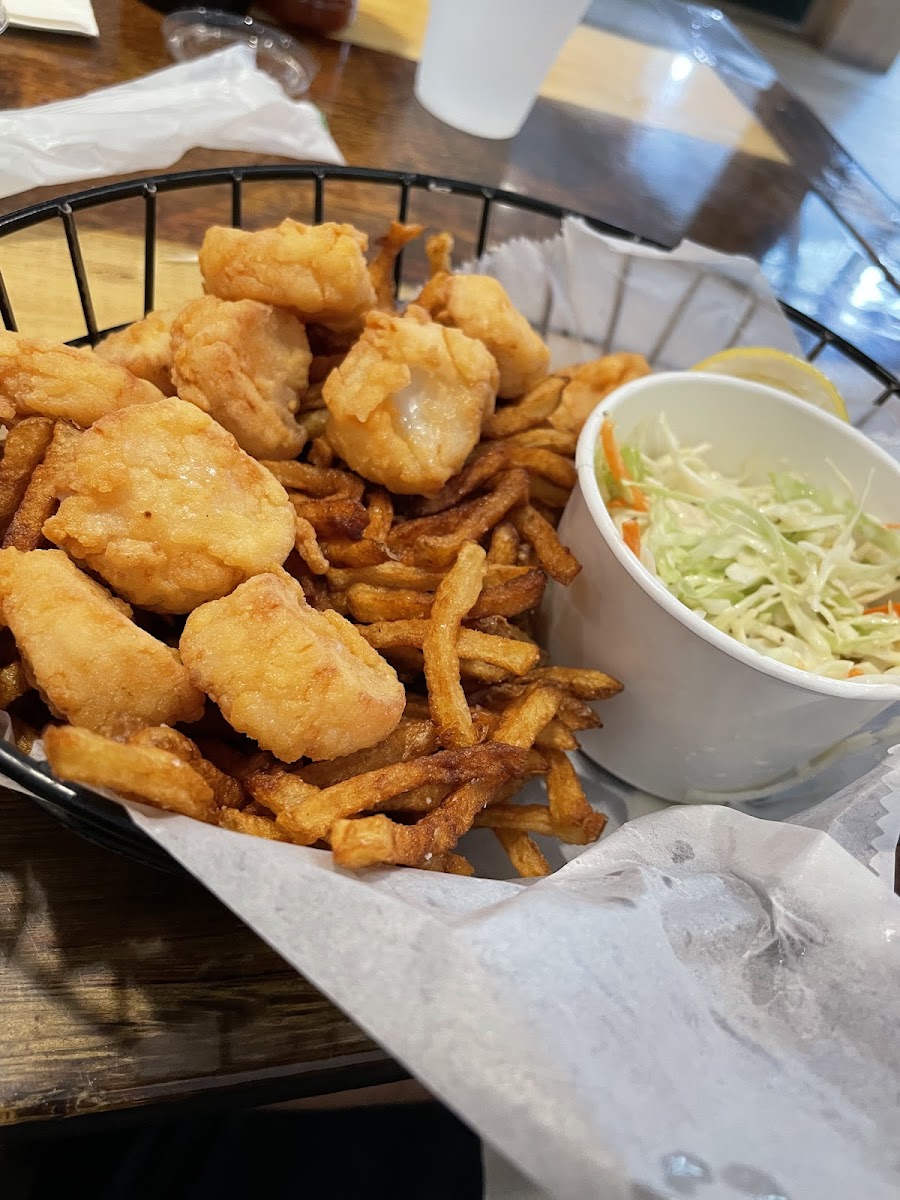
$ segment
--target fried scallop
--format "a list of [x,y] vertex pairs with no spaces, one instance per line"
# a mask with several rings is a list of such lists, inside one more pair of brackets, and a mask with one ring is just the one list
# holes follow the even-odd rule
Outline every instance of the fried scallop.
[[403,317],[374,312],[367,316],[364,332],[341,363],[327,378],[322,393],[329,413],[325,434],[337,453],[359,474],[400,494],[426,494],[438,489],[460,469],[479,438],[483,419],[493,412],[497,383],[497,366],[483,344],[458,331],[430,321],[423,311],[412,306]]
[[118,363],[106,361],[92,350],[75,348],[6,331],[0,331],[0,399],[9,402],[19,415],[43,415],[68,420],[85,427],[108,413],[130,406],[151,403],[162,398],[162,392],[151,383],[134,375]]
[[590,414],[612,391],[626,383],[651,373],[651,368],[644,355],[622,352],[602,356],[579,365],[568,368],[568,381],[564,387],[559,405],[549,417],[549,424],[559,431],[579,433]]
[[176,651],[158,641],[131,621],[129,607],[79,570],[63,552],[56,550],[21,551],[10,548],[0,551],[0,614],[11,630],[29,678],[55,714],[92,731],[114,737],[124,736],[142,726],[197,720],[203,714],[204,696],[190,681]]
[[95,353],[105,360],[125,368],[134,375],[151,383],[166,397],[175,394],[171,371],[172,363],[171,326],[178,309],[154,311],[123,329],[107,335],[95,348]]
[[198,256],[206,292],[226,300],[253,300],[292,310],[303,322],[340,326],[360,319],[375,303],[376,298],[364,255],[368,242],[366,235],[350,225],[332,223],[310,226],[287,218],[276,227],[251,232],[216,225],[208,229]]
[[527,392],[547,374],[550,360],[549,349],[523,316],[514,306],[503,286],[495,279],[487,276],[445,274],[436,277],[428,283],[417,301],[439,323],[450,326],[484,343],[496,361],[499,371],[498,395],[502,398],[515,398]]
[[228,301],[208,295],[186,305],[172,323],[173,376],[178,395],[208,413],[235,437],[241,447],[255,457],[265,459],[294,458],[301,450],[307,437],[295,418],[300,396],[306,391],[311,354],[304,326],[290,311],[252,300]]
[[405,691],[392,667],[371,648],[354,626],[334,611],[318,612],[307,603],[301,586],[284,572],[255,575],[225,598],[202,605],[188,617],[180,642],[182,657],[194,683],[215,700],[229,724],[287,763],[306,757],[317,760],[339,757],[378,743],[398,726],[405,704]]
[[44,524],[44,536],[99,575],[130,602],[159,612],[182,613],[223,595],[254,574],[280,567],[294,545],[295,513],[285,491],[272,474],[241,450],[232,436],[200,409],[176,397],[111,413],[83,434],[57,480],[60,509]]

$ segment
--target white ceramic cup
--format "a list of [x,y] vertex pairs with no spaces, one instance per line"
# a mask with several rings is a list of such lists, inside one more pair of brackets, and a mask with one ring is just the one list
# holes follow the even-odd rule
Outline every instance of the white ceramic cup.
[[543,612],[549,653],[555,663],[603,669],[624,682],[624,692],[598,708],[605,727],[579,735],[584,750],[592,759],[634,787],[668,800],[683,802],[727,801],[734,794],[786,785],[814,769],[814,762],[900,700],[900,684],[873,684],[827,679],[771,660],[724,634],[682,605],[624,544],[603,503],[593,464],[602,418],[611,417],[621,445],[639,425],[663,411],[676,437],[687,444],[710,443],[709,462],[724,472],[737,472],[750,460],[772,468],[785,465],[833,491],[839,485],[828,463],[834,462],[860,496],[869,486],[866,509],[886,522],[900,520],[900,465],[847,424],[775,389],[742,380],[688,371],[647,376],[621,387],[591,414],[579,438],[576,460],[579,481],[562,518],[559,534],[584,566],[570,587],[551,586]]
[[563,45],[583,17],[589,0],[431,0],[428,28],[415,82],[415,96],[426,109],[445,123],[476,136],[497,139],[512,138],[524,124],[543,81]]

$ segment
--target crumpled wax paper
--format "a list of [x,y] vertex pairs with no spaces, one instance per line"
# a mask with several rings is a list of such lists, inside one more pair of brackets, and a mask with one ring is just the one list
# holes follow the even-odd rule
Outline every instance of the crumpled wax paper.
[[[632,794],[578,757],[591,801],[610,813],[613,832],[542,880],[467,878],[391,868],[352,874],[335,867],[328,852],[254,839],[130,803],[132,819],[542,1190],[557,1200],[747,1200],[751,1197],[790,1200],[893,1200],[900,1188],[897,997],[900,992],[900,905],[886,884],[900,825],[900,763],[874,742],[853,744],[854,762],[874,768],[858,782],[824,772],[784,806],[769,800],[757,810],[769,820],[719,806],[664,806]],[[766,331],[751,338],[791,349],[791,336],[754,265],[685,246],[673,259],[615,244],[571,222],[554,243],[500,249],[489,264],[518,296],[515,272],[550,322],[562,353],[575,341],[656,352],[656,362],[695,361],[713,336],[725,340],[760,320]],[[491,871],[491,835],[482,829],[467,837],[464,851]],[[654,322],[630,318],[630,287],[640,285]],[[695,347],[680,315],[685,290],[697,308]],[[522,1195],[509,1171],[495,1195]],[[669,318],[652,305],[669,296]]]
[[188,62],[174,65],[135,80],[69,100],[32,108],[0,111],[0,198],[32,188],[171,166],[191,147],[261,153],[339,164],[345,162],[319,110],[309,102],[290,100],[276,80],[256,66],[254,49],[246,45],[236,45]]

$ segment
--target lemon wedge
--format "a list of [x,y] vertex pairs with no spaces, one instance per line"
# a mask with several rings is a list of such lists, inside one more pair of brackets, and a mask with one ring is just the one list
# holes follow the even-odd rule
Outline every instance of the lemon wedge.
[[818,369],[803,359],[778,349],[763,347],[736,347],[715,354],[696,364],[693,370],[723,374],[753,381],[777,388],[849,422],[849,416],[842,397],[832,382]]

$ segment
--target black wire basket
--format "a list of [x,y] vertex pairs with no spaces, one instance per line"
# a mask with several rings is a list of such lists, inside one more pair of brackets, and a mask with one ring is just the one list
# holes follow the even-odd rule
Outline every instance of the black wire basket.
[[[578,216],[596,231],[638,243],[647,241],[630,232],[548,202],[475,183],[420,174],[369,169],[298,166],[249,167],[172,173],[99,186],[55,200],[45,201],[0,218],[0,317],[8,330],[18,331],[14,288],[9,288],[2,273],[4,243],[35,228],[58,237],[71,270],[73,325],[65,339],[74,344],[96,344],[103,335],[160,306],[159,251],[169,227],[183,240],[200,240],[204,228],[217,222],[245,228],[274,223],[287,214],[313,223],[342,219],[378,234],[392,218],[452,230],[462,257],[480,257],[485,250],[514,236],[548,237],[558,232],[565,217]],[[181,871],[170,856],[133,825],[125,809],[90,790],[61,783],[47,769],[9,744],[0,743],[0,773],[25,789],[60,822],[98,844],[163,870]],[[865,425],[892,396],[900,395],[900,379],[825,326],[788,305],[781,304],[810,362],[827,351],[832,360],[850,365],[863,386],[864,402],[851,410],[855,425]],[[85,251],[85,238],[109,227],[126,230],[142,251],[133,279],[136,290],[132,311],[105,322],[99,313],[91,282],[99,270]],[[395,275],[398,292],[425,279],[425,259],[408,250],[397,261]],[[29,308],[41,284],[40,275],[29,276]]]

